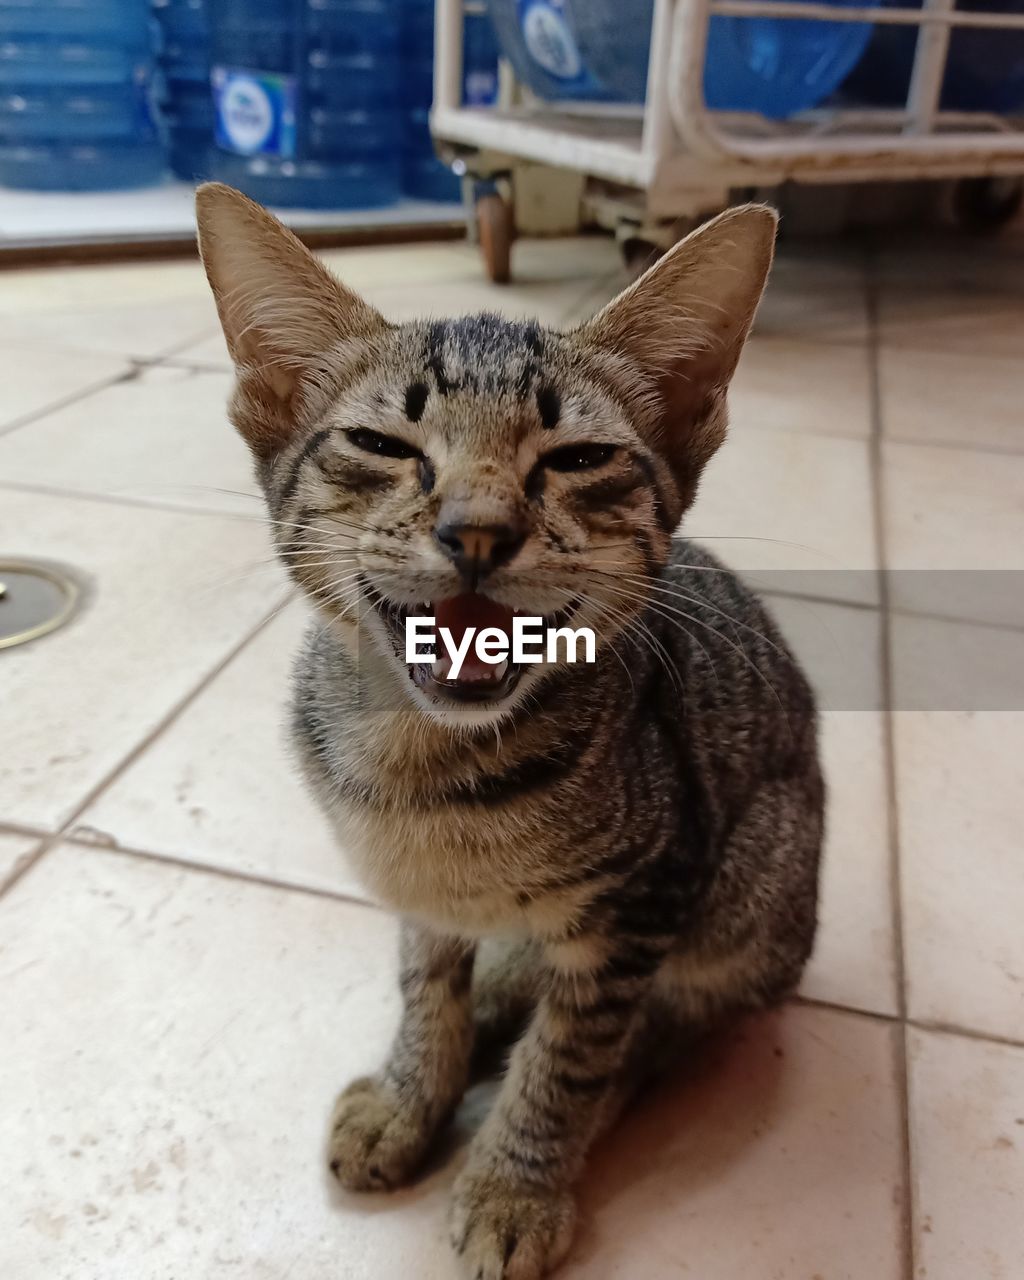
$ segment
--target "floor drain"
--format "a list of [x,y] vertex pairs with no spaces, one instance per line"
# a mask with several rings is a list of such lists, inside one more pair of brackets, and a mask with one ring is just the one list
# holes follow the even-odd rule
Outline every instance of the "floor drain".
[[66,572],[54,566],[33,561],[0,558],[0,649],[16,646],[36,639],[60,627],[73,616],[81,595],[79,584]]

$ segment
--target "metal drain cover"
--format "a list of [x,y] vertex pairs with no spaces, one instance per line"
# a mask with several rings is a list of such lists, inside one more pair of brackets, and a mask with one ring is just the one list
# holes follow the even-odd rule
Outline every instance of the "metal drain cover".
[[16,646],[38,638],[60,627],[73,616],[81,595],[79,584],[65,571],[54,566],[34,561],[0,557],[0,649]]

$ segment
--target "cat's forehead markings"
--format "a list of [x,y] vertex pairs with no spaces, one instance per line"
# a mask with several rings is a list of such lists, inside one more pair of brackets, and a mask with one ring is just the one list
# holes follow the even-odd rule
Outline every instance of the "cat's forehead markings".
[[543,379],[542,359],[545,354],[545,334],[538,322],[508,319],[494,314],[484,313],[459,318],[432,321],[426,327],[423,360],[439,395],[445,398],[456,391],[487,396],[512,396],[520,401],[528,399]]
[[545,429],[550,430],[557,426],[561,415],[561,398],[557,389],[549,384],[544,384],[536,391],[536,402],[542,425]]
[[418,422],[422,416],[429,396],[429,387],[423,381],[415,381],[408,386],[405,393],[404,405],[406,417],[413,423]]

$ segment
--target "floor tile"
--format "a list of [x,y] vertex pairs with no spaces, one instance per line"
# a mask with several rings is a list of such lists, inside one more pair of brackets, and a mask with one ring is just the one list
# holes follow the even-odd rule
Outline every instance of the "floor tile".
[[[458,1158],[394,1197],[343,1197],[329,1188],[321,1166],[326,1119],[338,1085],[375,1064],[386,1048],[396,1013],[393,924],[373,910],[108,854],[65,848],[52,852],[0,904],[6,982],[0,992],[0,1030],[19,1039],[19,1057],[0,1060],[5,1151],[19,1175],[0,1205],[0,1265],[21,1280],[80,1275],[109,1280],[127,1273],[208,1275],[229,1266],[266,1280],[410,1276],[448,1280],[454,1273],[444,1222],[446,1196]],[[590,1280],[670,1279],[684,1262],[696,1274],[822,1275],[893,1280],[899,1275],[899,1133],[892,1027],[852,1016],[794,1007],[757,1020],[703,1051],[682,1075],[638,1104],[599,1149],[583,1183],[581,1236],[565,1275]]]
[[1021,874],[1020,797],[1024,795],[1024,712],[902,712],[894,715],[899,832],[908,1004],[914,1018],[1024,1040],[1024,880]]
[[0,314],[11,316],[54,313],[101,305],[106,307],[202,298],[208,294],[208,286],[201,266],[196,255],[162,261],[145,260],[49,266],[4,271],[4,287],[0,295]]
[[1013,294],[1024,283],[1024,245],[1018,227],[1016,234],[1005,230],[1002,235],[990,239],[969,237],[957,232],[923,238],[919,231],[910,231],[880,246],[873,254],[872,274],[882,286],[942,289],[953,295],[971,292],[996,295]]
[[0,345],[7,347],[98,353],[150,358],[187,341],[216,323],[215,311],[203,271],[196,258],[161,262],[132,262],[20,270],[5,273],[0,309]]
[[[941,612],[950,616],[1024,626],[1024,594],[1018,589],[992,594],[990,580],[977,571],[1024,570],[1024,457],[1004,456],[957,449],[888,443],[883,446],[885,516],[888,566],[899,571],[891,576],[891,598],[896,607],[934,612],[937,587],[943,595]],[[905,570],[958,571],[941,577]]]
[[701,542],[733,568],[758,571],[759,587],[789,593],[817,595],[874,604],[877,598],[869,457],[866,442],[788,432],[754,430],[732,434],[706,469],[695,506],[684,516],[683,532]]
[[883,720],[881,714],[881,623],[877,611],[806,600],[772,598],[767,601],[788,642],[815,687],[819,705],[821,756],[827,788],[826,842],[823,855],[818,939],[801,987],[802,994],[821,1001],[891,1015],[898,1011],[893,923],[892,872]]
[[88,394],[111,380],[129,373],[132,366],[121,358],[75,352],[64,352],[6,347],[0,345],[0,437],[15,424],[75,397]]
[[[1007,627],[987,626],[894,613],[891,624],[890,646],[893,675],[892,703],[895,709],[906,711],[1024,712],[1024,631]],[[1016,586],[1018,575],[992,575],[996,590],[1008,578]]]
[[1024,1183],[1024,1050],[928,1032],[910,1032],[912,1149],[916,1168],[915,1240],[916,1276],[930,1280],[1011,1280],[1024,1274],[1024,1225],[1020,1212],[1020,1193]]
[[1020,260],[1002,254],[985,259],[962,249],[937,256],[925,256],[897,270],[881,270],[878,281],[878,331],[883,343],[925,351],[962,353],[969,356],[982,352],[989,356],[1019,357],[1024,345],[1024,302],[1020,302],[1024,275]]
[[387,1045],[395,1014],[394,926],[375,911],[119,856],[66,847],[52,852],[0,902],[0,945],[5,978],[0,996],[0,1036],[20,1053],[2,1055],[0,1129],[11,1168],[18,1171],[0,1205],[0,1274],[24,1280],[121,1280],[126,1276],[213,1276],[228,1272],[270,1280],[361,1276],[370,1249],[386,1260],[378,1275],[450,1275],[441,1200],[383,1214],[381,1200],[339,1202],[328,1187],[322,1152],[330,1106],[341,1084],[373,1067]]
[[[841,714],[879,711],[884,704],[881,682],[882,639],[880,615],[877,609],[767,594],[766,604],[814,688],[820,712]],[[744,580],[757,589],[761,575],[745,573]]]
[[296,601],[246,648],[80,819],[80,826],[94,838],[213,866],[300,885],[363,896],[318,808],[300,781],[285,738],[290,670],[310,615],[305,605]]
[[56,411],[0,439],[0,474],[7,481],[177,506],[221,510],[256,516],[260,511],[250,452],[228,421],[226,409],[233,379],[226,373],[160,366],[141,370],[134,379],[118,383]]
[[39,840],[34,837],[0,833],[0,890],[9,882],[13,875],[18,872],[28,859],[32,857],[39,847]]
[[975,449],[993,449],[1024,453],[1024,418],[1020,409],[1024,393],[1024,361],[993,356],[976,349],[969,352],[945,351],[923,351],[884,344],[879,351],[879,373],[883,432],[889,438],[926,444],[947,443]]
[[1019,358],[1024,342],[1024,305],[1018,296],[986,294],[970,291],[952,293],[944,289],[915,286],[905,290],[882,291],[879,304],[879,334],[883,344],[939,353],[958,353],[969,356],[980,353],[1012,360]]
[[751,1022],[739,1035],[703,1060],[690,1076],[663,1088],[633,1109],[617,1132],[604,1143],[584,1184],[584,1224],[576,1257],[565,1269],[566,1280],[674,1280],[678,1276],[850,1280],[896,1280],[901,1276],[900,1211],[901,1189],[900,1134],[892,1026],[851,1016],[792,1006],[783,1013]]
[[431,317],[451,317],[482,312],[494,312],[510,318],[537,319],[543,324],[557,326],[570,314],[574,314],[579,303],[591,290],[592,282],[585,279],[528,282],[513,281],[510,285],[498,287],[483,281],[469,281],[450,284],[440,284],[421,289],[395,288],[365,290],[364,294],[388,319],[398,322]]
[[821,748],[828,798],[819,913],[819,932],[813,956],[801,985],[801,994],[828,1003],[889,1015],[899,1011],[893,929],[892,880],[883,722],[880,714],[868,712],[828,712],[821,719]]
[[165,361],[170,365],[185,365],[194,367],[226,371],[231,369],[232,363],[221,329],[215,323],[199,336],[180,346]]
[[795,247],[782,245],[777,253],[767,288],[755,321],[755,335],[812,339],[817,341],[866,342],[868,331],[865,278],[861,264],[819,254],[807,255]]
[[879,330],[883,343],[917,350],[1019,358],[1024,346],[1024,303],[1021,299],[1024,282],[1024,259],[1004,246],[987,250],[955,241],[916,252],[884,255],[876,270]]
[[451,241],[373,246],[343,247],[318,251],[317,255],[345,285],[354,290],[408,286],[416,288],[461,280],[479,280],[483,270],[479,253],[463,242]]
[[864,345],[817,342],[807,339],[755,336],[748,342],[730,389],[730,424],[735,429],[755,427],[866,439],[871,431],[868,351]]
[[[478,246],[460,241],[365,248],[359,247],[323,251],[319,255],[344,282],[356,290],[415,287],[462,282],[487,283],[483,259]],[[527,286],[544,282],[591,279],[598,274],[616,269],[621,262],[613,236],[589,235],[575,237],[519,238],[512,249],[513,284]],[[498,295],[504,286],[491,286]]]
[[0,501],[0,543],[7,553],[66,563],[86,582],[86,605],[65,628],[3,655],[4,714],[0,718],[0,819],[57,829],[90,792],[280,601],[284,592],[279,570],[261,571],[270,556],[264,532],[257,523],[6,490]]
[[0,341],[11,347],[94,353],[148,359],[171,351],[210,329],[216,320],[212,298],[199,297],[125,303],[113,297],[89,306],[31,312],[12,316],[0,313]]

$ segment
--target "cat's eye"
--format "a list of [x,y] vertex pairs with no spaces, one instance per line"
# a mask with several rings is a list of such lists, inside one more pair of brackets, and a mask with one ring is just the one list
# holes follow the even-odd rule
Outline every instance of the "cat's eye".
[[563,473],[595,469],[610,462],[617,451],[616,445],[595,443],[570,445],[556,449],[543,455],[540,461],[544,466]]
[[346,436],[352,444],[366,452],[380,456],[398,459],[423,458],[421,451],[405,441],[393,436],[383,434],[367,428],[357,428],[346,431]]

